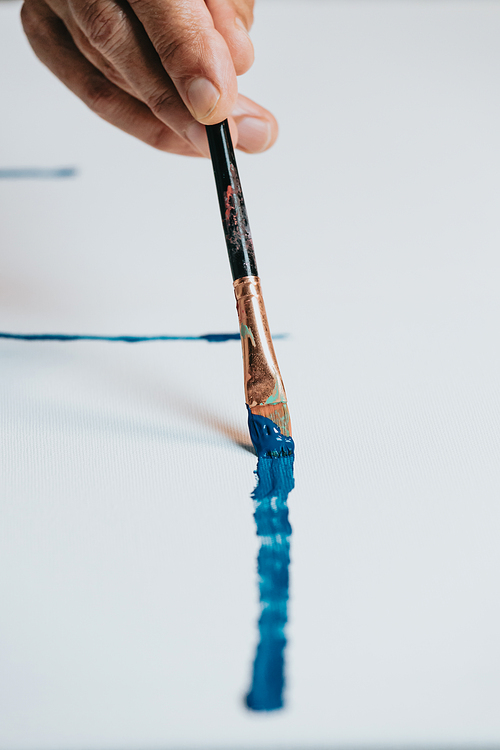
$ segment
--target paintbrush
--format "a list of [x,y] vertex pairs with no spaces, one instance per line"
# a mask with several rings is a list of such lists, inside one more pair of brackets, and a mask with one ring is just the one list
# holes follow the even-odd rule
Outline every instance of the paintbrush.
[[219,124],[206,126],[221,215],[233,281],[242,344],[246,402],[247,406],[250,437],[258,455],[274,457],[293,454],[294,444],[291,435],[291,425],[285,390],[279,369],[267,319],[251,234],[228,124],[226,120]]

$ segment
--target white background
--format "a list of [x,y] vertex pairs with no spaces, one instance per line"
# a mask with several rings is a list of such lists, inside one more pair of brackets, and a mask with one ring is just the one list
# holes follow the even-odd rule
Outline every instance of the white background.
[[[5,750],[136,750],[441,746],[500,746],[499,200],[500,196],[500,3],[484,1],[267,0],[256,4],[256,65],[241,81],[241,90],[273,110],[281,122],[281,137],[271,153],[238,157],[272,329],[291,334],[276,347],[289,398],[297,447],[296,488],[289,499],[293,529],[286,711],[270,715],[250,714],[241,703],[250,679],[258,611],[255,558],[257,547],[250,495],[256,458],[239,443],[247,443],[239,345],[198,342],[141,344],[0,342],[2,445],[0,559],[0,747]],[[77,166],[78,178],[48,182],[0,181],[0,330],[111,334],[194,334],[238,330],[210,163],[157,153],[97,119],[35,60],[20,30],[18,2],[0,5],[0,167]]]

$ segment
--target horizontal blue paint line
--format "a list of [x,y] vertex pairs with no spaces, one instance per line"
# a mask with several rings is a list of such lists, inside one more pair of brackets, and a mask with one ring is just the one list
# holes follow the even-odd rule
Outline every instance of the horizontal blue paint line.
[[28,168],[0,168],[0,179],[61,179],[74,177],[78,174],[78,170],[74,167],[46,168],[26,167]]
[[[0,338],[30,341],[71,341],[80,340],[103,341],[134,343],[153,341],[188,341],[203,340],[212,343],[218,343],[233,340],[240,340],[240,333],[216,333],[197,336],[170,336],[166,335],[154,336],[108,336],[86,335],[60,334],[17,334],[0,332]],[[281,339],[286,338],[286,334],[279,334],[273,337],[275,339]]]

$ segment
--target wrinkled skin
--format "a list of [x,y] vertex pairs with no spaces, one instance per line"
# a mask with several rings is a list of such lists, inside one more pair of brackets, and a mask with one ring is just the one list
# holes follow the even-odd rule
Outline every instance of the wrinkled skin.
[[37,56],[52,72],[99,116],[128,133],[161,150],[191,156],[210,156],[204,125],[217,123],[228,117],[234,141],[240,149],[250,153],[262,151],[270,147],[277,137],[277,123],[271,113],[250,99],[238,94],[236,77],[247,71],[253,63],[253,48],[248,32],[253,20],[253,0],[86,0],[25,0],[21,13],[24,30]]

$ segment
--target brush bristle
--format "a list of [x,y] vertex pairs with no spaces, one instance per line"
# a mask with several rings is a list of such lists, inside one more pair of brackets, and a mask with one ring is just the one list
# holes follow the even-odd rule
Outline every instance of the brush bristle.
[[252,414],[261,416],[271,420],[276,424],[282,434],[287,437],[291,437],[291,422],[288,407],[286,402],[278,402],[280,403],[273,404],[259,405],[251,408],[250,410]]

